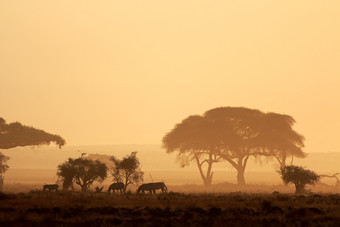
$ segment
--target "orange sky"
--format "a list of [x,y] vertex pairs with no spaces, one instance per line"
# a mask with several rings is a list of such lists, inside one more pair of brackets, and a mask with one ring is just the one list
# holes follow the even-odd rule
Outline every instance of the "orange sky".
[[86,0],[24,1],[0,1],[0,116],[9,122],[18,121],[63,136],[69,145],[105,144],[160,143],[162,137],[176,124],[191,114],[201,114],[211,108],[222,106],[241,106],[291,115],[297,120],[295,129],[306,137],[306,152],[340,151],[339,141],[340,115],[340,1],[265,1],[188,0],[92,1]]

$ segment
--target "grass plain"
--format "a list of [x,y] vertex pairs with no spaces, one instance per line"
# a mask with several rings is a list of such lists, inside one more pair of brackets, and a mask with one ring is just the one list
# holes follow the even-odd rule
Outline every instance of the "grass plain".
[[[312,190],[319,193],[311,193],[303,195],[295,195],[293,186],[262,186],[252,185],[245,187],[239,187],[235,185],[215,185],[208,189],[197,185],[175,186],[169,186],[169,193],[164,193],[137,195],[133,189],[122,195],[118,194],[107,195],[107,192],[98,193],[62,192],[55,192],[36,190],[24,193],[0,193],[0,226],[74,226],[78,225],[87,226],[340,226],[340,194],[336,194],[340,189],[336,187],[314,186]],[[272,190],[280,191],[272,194]]]
[[[156,145],[127,145],[123,146],[66,147],[61,150],[48,147],[31,149],[25,148],[6,151],[11,158],[8,163],[10,167],[5,176],[4,193],[0,193],[0,226],[151,226],[340,226],[340,187],[335,187],[335,179],[329,178],[323,178],[321,184],[306,187],[313,193],[302,195],[295,195],[293,185],[283,186],[274,162],[270,160],[261,164],[251,159],[245,175],[248,186],[242,187],[236,185],[236,173],[228,164],[220,163],[214,167],[214,184],[209,188],[201,187],[202,181],[195,165],[180,168],[173,155],[167,154]],[[109,197],[107,193],[53,192],[42,192],[42,184],[54,184],[57,180],[56,167],[69,157],[76,158],[82,152],[89,154],[107,154],[122,157],[137,149],[143,167],[145,182],[165,180],[170,192],[166,194],[159,193],[155,195],[136,195],[136,186],[129,186],[128,193],[121,195],[116,194]],[[304,166],[315,171],[319,174],[327,174],[331,175],[338,172],[338,163],[340,153],[310,153],[307,158],[294,160],[295,164]],[[96,182],[92,185],[92,189],[98,185],[107,189],[113,178],[109,178],[101,183]]]

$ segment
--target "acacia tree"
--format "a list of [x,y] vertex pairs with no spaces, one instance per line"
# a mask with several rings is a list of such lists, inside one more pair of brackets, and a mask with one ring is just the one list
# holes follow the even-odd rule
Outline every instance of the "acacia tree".
[[285,184],[291,183],[295,184],[296,192],[294,193],[302,193],[306,192],[305,187],[306,184],[310,184],[313,185],[317,182],[319,181],[320,177],[319,175],[312,171],[299,166],[289,165],[290,166],[286,166],[279,171],[279,175],[280,173],[283,180]]
[[[205,184],[211,182],[212,174],[210,171],[213,163],[222,159],[230,163],[237,171],[237,182],[241,185],[245,184],[244,174],[247,163],[250,157],[269,156],[275,155],[280,151],[292,150],[294,144],[292,141],[296,138],[290,137],[290,133],[276,133],[277,140],[283,139],[277,147],[276,152],[270,153],[271,149],[270,140],[273,136],[275,131],[280,132],[280,128],[275,124],[271,124],[276,122],[264,113],[258,110],[251,109],[240,107],[220,107],[208,111],[202,116],[191,116],[175,126],[175,128],[163,137],[163,146],[169,153],[177,150],[180,157],[184,156],[189,160],[194,160],[195,158],[202,177]],[[201,154],[209,155],[210,159],[204,158],[202,161],[208,164],[207,172],[205,176],[202,174],[201,165],[202,162],[197,161],[201,157],[196,155],[198,151]],[[281,120],[278,125],[290,123]],[[289,126],[291,132],[295,132]]]
[[[56,143],[60,148],[65,145],[65,140],[58,135],[54,135],[38,129],[28,126],[23,125],[18,122],[7,124],[5,120],[0,117],[0,149],[8,149],[17,147],[22,146],[31,146],[44,145],[48,145],[52,142]],[[9,158],[5,156],[0,152],[0,183],[2,188],[4,176],[3,175],[9,167],[6,163]]]
[[107,176],[107,166],[103,163],[97,160],[90,160],[83,158],[79,158],[75,159],[69,158],[67,161],[59,165],[58,168],[57,175],[65,180],[70,180],[70,179],[80,186],[83,192],[88,191],[91,184],[95,181],[102,182]]
[[8,149],[20,146],[31,146],[44,145],[48,145],[52,142],[56,143],[60,148],[65,144],[65,140],[58,135],[54,135],[38,129],[31,127],[23,125],[18,122],[7,124],[3,118],[0,118],[0,149]]
[[[186,119],[181,123],[176,125],[174,129],[168,133],[163,138],[163,147],[166,148],[168,153],[178,150],[180,155],[185,154],[196,158],[196,162],[205,185],[208,186],[211,184],[212,176],[211,168],[213,163],[221,161],[222,159],[228,161],[238,172],[237,178],[238,184],[245,184],[244,175],[247,162],[250,156],[257,155],[261,152],[253,147],[251,141],[255,136],[258,131],[254,130],[256,121],[251,121],[253,117],[262,114],[260,111],[241,108],[223,107],[225,108],[218,108],[207,111],[203,116],[192,116]],[[199,152],[210,156],[199,161],[200,156],[194,155]],[[201,163],[207,163],[206,173],[204,176]]]
[[125,192],[128,185],[131,184],[138,183],[143,180],[143,176],[144,174],[141,169],[140,163],[137,157],[136,156],[137,152],[132,152],[130,155],[126,156],[122,159],[120,160],[113,156],[112,155],[111,160],[114,164],[114,166],[112,170],[112,175],[114,179],[115,182],[119,182],[123,181],[124,185],[124,192]]

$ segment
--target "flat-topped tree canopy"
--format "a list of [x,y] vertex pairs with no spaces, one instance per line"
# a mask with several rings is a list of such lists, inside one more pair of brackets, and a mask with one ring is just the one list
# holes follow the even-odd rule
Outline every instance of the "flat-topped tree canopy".
[[54,135],[46,132],[45,131],[28,126],[22,125],[21,123],[17,122],[7,124],[5,120],[0,117],[0,149],[8,149],[20,146],[30,146],[45,145],[49,145],[52,141],[56,144],[61,148],[65,143],[64,139],[58,135]]
[[[245,184],[244,173],[249,157],[275,157],[283,168],[286,164],[286,160],[288,156],[293,156],[302,158],[306,156],[302,149],[304,146],[304,137],[293,130],[292,126],[295,122],[294,118],[288,115],[273,113],[265,113],[259,110],[242,107],[219,107],[207,111],[202,115],[198,115],[190,116],[177,125],[168,133],[162,138],[163,146],[169,154],[178,150],[178,159],[184,167],[190,161],[196,161],[204,183],[208,176],[210,184],[212,175],[212,164],[221,161],[222,159],[230,163],[238,172],[237,179],[239,184]],[[203,164],[208,164],[207,171],[207,175],[204,175],[201,168]]]

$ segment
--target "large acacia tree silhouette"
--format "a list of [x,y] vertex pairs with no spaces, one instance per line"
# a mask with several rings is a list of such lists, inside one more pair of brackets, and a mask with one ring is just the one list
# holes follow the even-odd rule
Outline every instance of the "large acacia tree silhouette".
[[[0,117],[0,149],[7,149],[24,146],[48,145],[52,142],[56,143],[60,148],[65,144],[65,140],[58,135],[54,135],[38,129],[31,127],[23,125],[18,122],[7,124],[5,120]],[[0,191],[3,185],[4,177],[3,175],[9,167],[7,164],[8,157],[4,155],[0,151]]]
[[65,140],[58,135],[54,135],[46,132],[45,131],[28,126],[23,125],[18,122],[7,124],[3,118],[0,118],[0,149],[8,149],[20,146],[29,146],[44,145],[48,145],[52,142],[56,143],[60,148],[65,144]]
[[[249,158],[253,156],[276,157],[282,167],[284,164],[288,155],[294,155],[300,157],[304,157],[305,155],[302,150],[304,138],[293,130],[292,126],[295,121],[291,116],[272,113],[266,114],[258,110],[241,107],[220,107],[205,112],[203,116],[190,116],[177,125],[168,133],[162,138],[163,146],[168,153],[178,151],[177,156],[183,167],[191,161],[196,162],[203,181],[206,186],[210,186],[213,175],[212,164],[223,160],[229,162],[237,171],[237,182],[241,185],[245,184],[244,172]],[[204,172],[203,168],[203,164],[207,164]]]

